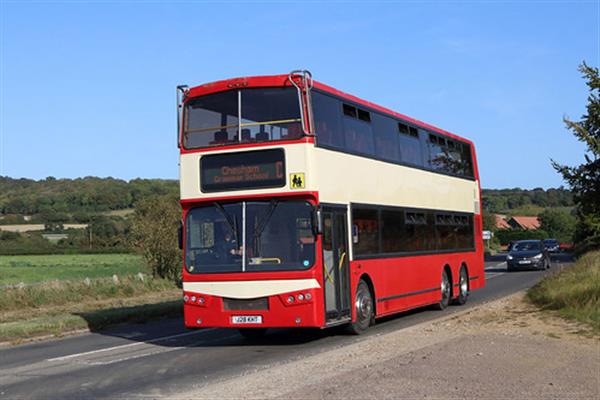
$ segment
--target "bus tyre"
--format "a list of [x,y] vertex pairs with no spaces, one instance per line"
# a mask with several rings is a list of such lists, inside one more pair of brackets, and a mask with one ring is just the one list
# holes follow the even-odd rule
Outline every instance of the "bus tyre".
[[249,340],[257,340],[263,337],[264,337],[265,334],[267,330],[266,328],[239,328],[238,330],[241,335],[245,338]]
[[442,273],[441,283],[440,284],[440,288],[441,300],[437,303],[435,308],[439,310],[443,310],[447,308],[449,304],[451,295],[451,283],[449,279],[448,275],[445,268]]
[[458,297],[454,300],[454,304],[459,305],[463,305],[467,302],[469,293],[468,282],[468,276],[465,268],[462,266],[459,274]]
[[369,288],[365,281],[361,279],[357,287],[354,304],[355,308],[356,319],[348,327],[349,332],[353,334],[358,335],[366,331],[371,324],[374,316],[373,309],[373,299]]

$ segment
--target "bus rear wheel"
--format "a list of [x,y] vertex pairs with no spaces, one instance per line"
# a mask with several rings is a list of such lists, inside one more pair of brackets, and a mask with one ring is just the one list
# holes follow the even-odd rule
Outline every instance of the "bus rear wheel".
[[245,338],[249,340],[256,340],[262,338],[266,334],[267,328],[239,328],[238,330],[241,335]]
[[451,296],[451,283],[446,269],[444,269],[442,273],[440,288],[441,299],[434,307],[439,310],[443,310],[447,308],[449,304]]
[[361,279],[357,287],[354,304],[355,308],[356,319],[348,327],[349,332],[353,334],[358,335],[366,331],[371,324],[374,316],[373,307],[373,300],[370,289],[365,281]]
[[459,293],[457,298],[454,300],[454,304],[459,305],[463,305],[467,302],[469,293],[468,282],[468,275],[465,267],[461,267],[459,275],[459,282],[458,289]]

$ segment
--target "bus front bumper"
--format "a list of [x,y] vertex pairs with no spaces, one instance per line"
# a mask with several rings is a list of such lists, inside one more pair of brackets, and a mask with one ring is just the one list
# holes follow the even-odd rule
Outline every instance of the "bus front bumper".
[[250,299],[235,299],[184,291],[184,321],[187,328],[219,327],[232,328],[264,328],[287,327],[323,327],[323,312],[317,311],[323,309],[323,304],[318,297],[317,291],[313,289],[305,290]]

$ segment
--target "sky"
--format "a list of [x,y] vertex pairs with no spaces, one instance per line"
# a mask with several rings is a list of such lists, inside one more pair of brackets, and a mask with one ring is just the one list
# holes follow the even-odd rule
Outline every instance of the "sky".
[[551,159],[570,165],[581,164],[585,148],[564,126],[563,117],[578,119],[584,114],[588,90],[577,68],[582,61],[597,67],[600,63],[600,3],[596,1],[340,1],[325,2],[257,1],[218,2],[180,1],[0,1],[0,176],[37,179],[94,176],[123,178],[178,178],[178,150],[176,144],[175,86],[181,84],[195,85],[233,77],[288,73],[295,69],[308,69],[318,81],[473,140],[476,145],[482,188],[556,187],[565,184],[549,163]]

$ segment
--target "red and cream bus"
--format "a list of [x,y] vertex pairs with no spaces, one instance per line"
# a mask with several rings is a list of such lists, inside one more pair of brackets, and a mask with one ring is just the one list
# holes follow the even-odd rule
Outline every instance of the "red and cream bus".
[[230,79],[194,87],[178,86],[181,205],[183,209],[183,280],[185,325],[190,328],[213,327],[236,327],[246,336],[260,335],[269,327],[328,327],[346,323],[355,334],[364,331],[376,318],[431,304],[443,309],[451,302],[465,304],[470,291],[485,286],[479,180],[473,142],[314,81],[308,71],[295,71],[290,74]]

